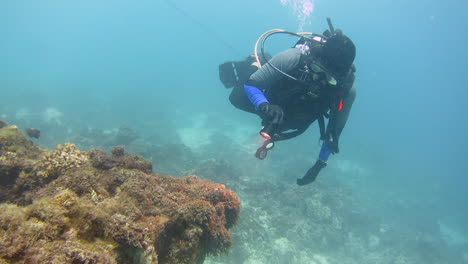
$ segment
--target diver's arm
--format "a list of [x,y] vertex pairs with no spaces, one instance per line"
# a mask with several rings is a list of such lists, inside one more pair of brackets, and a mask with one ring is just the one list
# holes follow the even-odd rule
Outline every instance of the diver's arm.
[[282,73],[272,67],[270,64],[272,64],[276,67],[282,71],[287,73],[291,71],[296,67],[299,62],[301,54],[300,50],[296,48],[291,48],[280,53],[272,58],[269,62],[265,64],[251,76],[244,86],[245,91],[249,99],[254,106],[258,108],[261,103],[268,101],[264,93],[269,89],[284,76]]
[[260,89],[252,85],[245,84],[244,87],[245,93],[246,91],[247,96],[252,104],[254,105],[256,109],[258,109],[260,104],[265,102],[269,103],[264,94]]

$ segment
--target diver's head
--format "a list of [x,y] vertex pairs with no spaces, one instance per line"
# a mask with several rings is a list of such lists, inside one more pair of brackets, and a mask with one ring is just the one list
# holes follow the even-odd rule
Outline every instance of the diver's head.
[[341,76],[346,74],[349,70],[355,58],[356,52],[355,46],[352,41],[348,37],[343,34],[341,30],[335,30],[334,34],[329,37],[322,47],[319,57],[321,63],[332,75],[337,76]]

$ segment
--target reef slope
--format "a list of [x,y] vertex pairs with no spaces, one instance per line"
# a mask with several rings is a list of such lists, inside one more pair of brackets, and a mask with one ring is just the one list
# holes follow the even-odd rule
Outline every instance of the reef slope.
[[237,222],[240,209],[240,201],[237,195],[223,185],[200,179],[195,175],[179,178],[153,173],[151,163],[138,156],[126,153],[122,147],[115,147],[111,154],[99,149],[85,151],[77,150],[74,144],[67,143],[52,150],[43,149],[29,141],[17,127],[5,125],[0,130],[0,264],[9,263],[153,263],[165,264],[203,263],[205,256],[227,253],[232,243],[231,233],[227,230]]

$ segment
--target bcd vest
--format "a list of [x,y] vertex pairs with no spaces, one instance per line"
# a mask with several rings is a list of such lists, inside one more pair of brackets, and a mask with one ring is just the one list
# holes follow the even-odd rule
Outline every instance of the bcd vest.
[[268,97],[271,103],[279,105],[283,108],[285,116],[285,120],[289,120],[287,125],[289,129],[299,129],[308,126],[318,118],[322,137],[324,137],[324,133],[323,117],[333,116],[334,111],[340,106],[340,100],[348,93],[352,86],[354,81],[354,67],[352,67],[346,76],[338,79],[336,85],[332,85],[328,83],[324,75],[317,74],[311,71],[308,65],[310,61],[310,56],[302,55],[298,64],[295,69],[287,73],[298,80],[291,79],[285,76],[275,85],[268,91]]

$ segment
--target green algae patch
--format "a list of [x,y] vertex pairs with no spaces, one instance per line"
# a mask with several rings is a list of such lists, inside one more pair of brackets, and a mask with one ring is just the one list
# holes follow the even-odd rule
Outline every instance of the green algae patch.
[[19,130],[17,126],[13,125],[8,125],[0,128],[0,153],[2,153],[0,159],[15,158],[16,156],[30,158],[36,158],[40,151],[39,147],[35,146],[32,141],[26,138],[21,130]]
[[126,263],[134,264],[170,263],[203,263],[205,256],[226,254],[233,243],[229,228],[236,223],[239,215],[240,203],[238,196],[223,185],[200,179],[195,175],[179,178],[153,173],[151,163],[140,157],[125,152],[122,147],[116,147],[110,156],[103,150],[80,151],[71,143],[66,143],[53,150],[42,149],[32,143],[15,126],[6,126],[0,129],[0,259],[0,263]]

